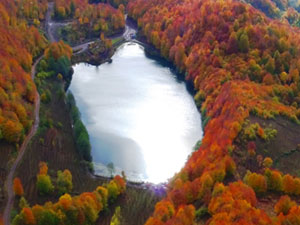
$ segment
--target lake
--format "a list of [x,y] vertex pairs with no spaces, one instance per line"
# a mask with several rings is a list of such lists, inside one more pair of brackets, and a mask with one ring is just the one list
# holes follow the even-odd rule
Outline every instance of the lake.
[[82,120],[88,130],[90,137],[95,173],[106,176],[110,175],[106,167],[107,163],[113,163],[117,174],[124,171],[128,179],[134,181],[144,181],[154,183],[165,182],[183,167],[196,142],[202,138],[201,116],[197,109],[192,96],[188,91],[184,82],[179,80],[173,70],[158,61],[147,57],[143,47],[139,44],[128,42],[119,47],[112,58],[112,63],[105,63],[98,67],[93,66],[83,63],[78,64],[74,66],[74,73],[70,88],[76,100],[77,105],[81,113]]

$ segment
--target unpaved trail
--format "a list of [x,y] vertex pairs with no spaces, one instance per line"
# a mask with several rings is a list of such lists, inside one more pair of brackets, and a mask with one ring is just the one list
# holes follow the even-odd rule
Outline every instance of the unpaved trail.
[[[34,115],[34,123],[30,131],[24,140],[19,150],[19,153],[10,170],[6,180],[7,200],[7,204],[6,204],[4,213],[3,215],[4,225],[10,225],[10,216],[11,210],[13,206],[15,197],[13,189],[13,180],[15,171],[19,164],[22,159],[28,144],[33,136],[34,136],[38,128],[39,124],[40,97],[38,91],[36,93],[36,97]],[[50,2],[48,5],[48,10],[46,16],[46,29],[47,35],[51,43],[56,42],[53,32],[55,22],[52,21],[51,16],[53,12],[54,8],[54,2]],[[137,30],[129,25],[128,24],[126,19],[126,23],[124,33],[119,36],[112,38],[113,39],[117,38],[122,37],[127,41],[133,40],[133,36],[136,34]],[[79,54],[87,50],[89,45],[95,41],[91,41],[89,42],[80,44],[71,48],[75,51],[79,51],[74,54]],[[42,54],[35,62],[32,67],[31,76],[33,80],[36,72],[36,66],[44,56]],[[64,23],[67,24],[69,23]]]
[[[11,168],[7,177],[6,183],[7,197],[7,202],[3,216],[4,221],[4,225],[10,225],[10,213],[13,206],[15,196],[13,190],[13,180],[15,171],[21,160],[24,154],[28,144],[33,136],[34,136],[38,128],[39,122],[40,97],[38,91],[36,91],[36,97],[34,113],[34,123],[30,131],[24,140],[19,150],[19,151],[18,155]],[[35,62],[32,67],[31,74],[33,80],[36,72],[36,67],[39,62],[43,57],[43,55],[42,54]]]

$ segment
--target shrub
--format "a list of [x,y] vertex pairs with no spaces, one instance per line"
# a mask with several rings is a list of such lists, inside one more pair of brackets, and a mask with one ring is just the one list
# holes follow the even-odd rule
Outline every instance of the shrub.
[[287,174],[285,176],[284,174],[283,181],[283,191],[287,194],[295,194],[296,192],[296,186],[294,182],[294,178],[291,175]]
[[73,188],[72,179],[72,175],[70,171],[68,170],[64,170],[63,172],[59,170],[57,173],[57,185],[58,191],[60,195],[71,192]]
[[108,194],[108,198],[110,202],[114,202],[119,194],[120,194],[120,189],[119,191],[118,186],[114,180],[112,180],[107,186]]
[[284,213],[282,214],[286,215],[288,214],[290,209],[294,206],[296,206],[296,202],[292,201],[289,196],[285,195],[286,196],[281,196],[281,197],[274,207],[274,210],[277,214],[278,216],[280,213]]
[[22,196],[19,203],[19,207],[21,210],[25,207],[29,207],[29,206],[25,198]]
[[244,182],[248,185],[253,188],[254,191],[258,194],[262,194],[266,192],[267,190],[267,183],[265,177],[263,175],[255,173],[250,173],[252,172],[248,171],[244,178]]
[[54,189],[54,187],[51,180],[49,175],[38,175],[37,178],[37,187],[39,194],[44,195],[46,195],[52,193]]
[[14,178],[13,183],[14,193],[18,196],[22,196],[24,193],[23,186],[21,182],[20,178],[16,177],[18,178]]
[[199,220],[208,214],[208,208],[206,207],[200,207],[197,211],[196,209],[195,215],[197,220]]
[[266,168],[270,168],[272,165],[273,164],[273,160],[271,158],[267,157],[266,157],[263,162],[263,166]]
[[282,177],[281,173],[277,171],[273,171],[269,169],[266,169],[264,174],[267,182],[267,186],[268,190],[272,191],[276,191],[278,192],[282,191],[283,187]]

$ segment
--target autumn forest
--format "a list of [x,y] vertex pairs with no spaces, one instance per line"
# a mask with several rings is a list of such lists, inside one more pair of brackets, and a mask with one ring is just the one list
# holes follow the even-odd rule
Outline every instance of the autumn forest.
[[[294,0],[89,0],[0,0],[0,225],[65,225],[69,224],[152,225],[202,225],[253,224],[300,225],[300,1]],[[107,164],[111,177],[103,177],[94,174],[91,139],[73,94],[68,91],[74,71],[73,65],[82,62],[98,65],[109,63],[117,48],[129,40],[143,46],[147,54],[171,66],[186,83],[192,86],[193,98],[202,120],[203,137],[189,156],[183,168],[162,185],[139,183],[128,180],[125,173],[117,174],[113,164]],[[136,30],[137,34],[130,34],[131,29]],[[172,162],[172,154],[167,158]]]

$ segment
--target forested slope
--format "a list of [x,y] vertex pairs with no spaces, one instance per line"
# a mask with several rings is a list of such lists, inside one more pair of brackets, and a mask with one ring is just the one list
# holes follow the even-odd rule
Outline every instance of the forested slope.
[[[272,165],[270,158],[265,159],[264,167],[254,173],[248,172],[242,183],[243,175],[236,171],[236,163],[231,156],[237,147],[234,142],[240,132],[245,130],[263,140],[272,139],[274,135],[271,129],[264,129],[259,125],[246,125],[246,120],[250,115],[275,120],[280,116],[299,124],[300,115],[299,48],[300,34],[299,30],[277,20],[272,20],[262,12],[245,3],[229,0],[204,0],[198,1],[174,0],[136,0],[129,3],[129,15],[138,22],[138,25],[148,42],[152,43],[160,52],[163,57],[174,63],[179,71],[184,72],[187,80],[192,81],[197,92],[195,100],[201,111],[204,118],[205,134],[200,148],[190,158],[183,169],[171,180],[167,198],[157,204],[153,217],[148,220],[147,224],[191,224],[194,220],[196,207],[198,218],[202,211],[208,210],[208,224],[255,224],[280,223],[279,221],[296,221],[299,217],[299,207],[295,206],[292,210],[286,212],[287,216],[281,215],[277,218],[271,217],[262,209],[257,209],[257,201],[254,192],[261,198],[267,191],[282,194],[298,195],[299,179],[268,168]],[[244,137],[248,143],[248,157],[255,153],[256,146],[249,136]],[[222,182],[226,183],[225,187]]]
[[[24,135],[31,127],[32,121],[33,104],[35,100],[35,94],[36,88],[30,77],[31,66],[34,58],[41,54],[47,43],[46,39],[40,34],[37,28],[28,25],[24,18],[34,18],[37,20],[43,16],[30,13],[31,9],[26,1],[18,1],[0,0],[0,56],[0,106],[0,139],[12,143],[19,143],[22,139]],[[30,1],[34,4],[38,4],[37,1]],[[21,4],[25,4],[21,11]],[[17,16],[21,14],[23,16]]]
[[[179,71],[184,74],[187,81],[192,82],[196,91],[195,100],[202,114],[205,134],[199,149],[193,153],[182,170],[170,181],[166,197],[156,205],[154,213],[145,224],[206,224],[299,224],[300,210],[299,202],[300,190],[300,178],[279,171],[272,158],[278,149],[262,148],[278,138],[282,142],[291,142],[288,154],[300,151],[298,135],[300,120],[300,32],[297,27],[299,19],[297,2],[261,0],[243,2],[231,0],[132,0],[128,5],[129,16],[136,20],[143,37],[156,48],[165,59],[173,63]],[[0,142],[8,142],[18,145],[31,126],[36,87],[29,74],[33,60],[39,56],[47,46],[47,42],[38,29],[45,16],[47,1],[19,1],[0,0]],[[103,188],[91,193],[86,193],[72,198],[68,195],[61,197],[58,203],[29,208],[25,206],[14,220],[15,224],[35,224],[50,216],[54,222],[68,223],[69,217],[80,224],[93,224],[110,194],[114,198],[125,190],[125,185],[122,179],[118,178],[110,183],[103,196]],[[124,5],[127,1],[111,1],[118,9],[101,4],[94,7],[86,1],[56,0],[54,18],[59,19],[77,19],[71,30],[81,33],[85,29],[94,32],[94,36],[98,36],[102,33],[109,35],[112,30],[124,29]],[[283,124],[281,132],[264,124],[266,122],[277,125],[279,120],[295,129],[293,141],[282,135],[290,128]],[[61,42],[52,46],[44,55],[58,55],[65,45]],[[80,35],[69,38],[74,40],[88,38]],[[68,57],[70,61],[72,51],[68,48]]]

